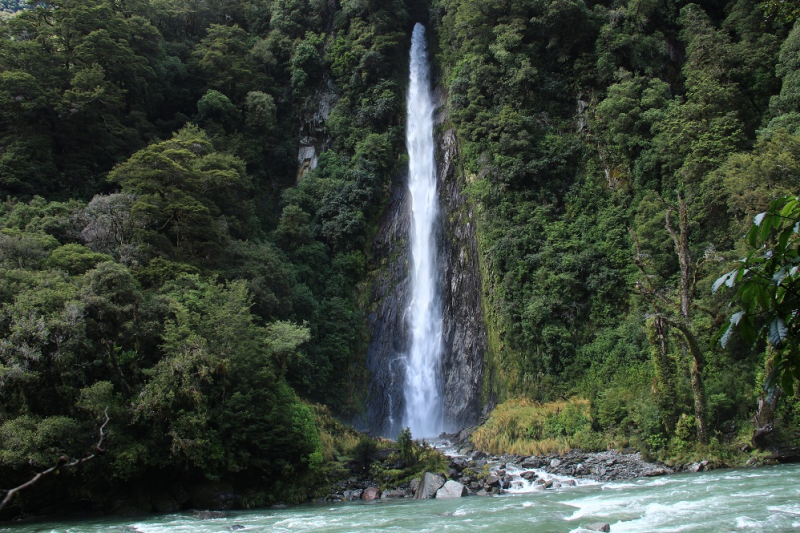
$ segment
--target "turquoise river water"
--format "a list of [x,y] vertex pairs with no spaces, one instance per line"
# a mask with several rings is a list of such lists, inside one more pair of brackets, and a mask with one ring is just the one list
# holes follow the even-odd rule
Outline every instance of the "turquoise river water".
[[560,533],[587,531],[583,527],[600,522],[610,523],[611,532],[765,532],[776,533],[800,530],[800,465],[783,465],[756,469],[724,470],[693,474],[682,474],[624,482],[586,483],[560,490],[511,493],[493,497],[471,497],[448,500],[386,500],[373,502],[311,504],[275,510],[228,512],[224,518],[202,520],[189,513],[133,518],[116,518],[29,524],[0,524],[1,533],[87,533],[116,531],[129,533],[196,532],[203,533],[237,531],[248,532],[450,532],[472,531]]

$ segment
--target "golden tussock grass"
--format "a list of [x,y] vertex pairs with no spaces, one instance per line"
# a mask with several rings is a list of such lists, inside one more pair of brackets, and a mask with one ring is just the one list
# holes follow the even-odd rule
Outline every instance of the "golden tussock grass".
[[591,423],[588,400],[573,398],[569,400],[541,404],[525,399],[517,399],[509,400],[496,407],[485,424],[475,431],[472,437],[472,441],[476,448],[492,454],[543,455],[554,453],[564,453],[570,451],[574,444],[573,436],[579,432],[590,431]]

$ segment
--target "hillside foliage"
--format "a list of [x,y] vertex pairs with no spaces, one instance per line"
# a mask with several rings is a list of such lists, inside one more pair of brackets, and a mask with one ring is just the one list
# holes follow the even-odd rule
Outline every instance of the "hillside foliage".
[[[447,101],[445,124],[458,134],[460,179],[476,212],[489,347],[485,401],[504,401],[531,418],[524,426],[510,414],[496,418],[516,427],[486,437],[488,445],[529,451],[521,433],[552,439],[553,447],[629,445],[667,455],[697,444],[741,442],[755,429],[776,428],[768,443],[796,439],[800,413],[791,379],[769,380],[776,365],[797,376],[797,350],[771,341],[770,329],[719,338],[743,304],[752,330],[764,327],[757,298],[712,287],[756,247],[775,245],[772,235],[743,240],[757,215],[800,192],[800,32],[793,2],[634,0],[54,0],[0,3],[0,479],[10,488],[63,457],[80,457],[95,441],[106,410],[110,418],[105,455],[26,494],[12,514],[53,497],[104,507],[157,481],[234,481],[252,502],[299,501],[310,495],[335,447],[329,430],[315,426],[314,401],[345,417],[361,412],[369,375],[364,367],[371,245],[394,177],[404,172],[404,98],[410,30],[417,20],[428,24],[438,83]],[[298,145],[310,136],[324,147],[314,170],[298,173]],[[794,328],[793,309],[779,308],[784,326]],[[796,238],[791,237],[788,261],[796,260]],[[777,327],[779,341],[797,334]]]

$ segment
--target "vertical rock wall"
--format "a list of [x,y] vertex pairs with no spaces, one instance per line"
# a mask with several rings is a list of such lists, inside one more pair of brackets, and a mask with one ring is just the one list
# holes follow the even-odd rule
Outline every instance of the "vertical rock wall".
[[438,168],[440,205],[442,210],[443,236],[440,249],[440,261],[443,274],[442,295],[444,318],[443,328],[444,342],[443,369],[444,391],[444,411],[446,430],[453,432],[476,423],[482,411],[481,395],[484,372],[484,357],[488,344],[481,304],[482,290],[472,207],[462,192],[464,183],[456,168],[458,146],[454,131],[448,128],[438,136],[439,163]]
[[405,375],[403,358],[409,347],[408,327],[404,316],[410,292],[410,280],[409,276],[410,254],[408,239],[411,217],[405,174],[394,178],[392,182],[390,200],[381,219],[378,232],[374,240],[370,264],[372,282],[368,318],[368,334],[367,367],[371,375],[370,386],[363,416],[355,420],[356,427],[369,429],[376,434],[395,437],[401,428],[403,408],[403,388]]
[[[439,255],[443,309],[443,337],[444,351],[442,365],[445,430],[455,431],[476,423],[482,409],[481,397],[487,337],[481,309],[481,282],[472,210],[462,192],[463,180],[456,168],[458,148],[453,130],[442,130],[437,137],[437,172],[441,213],[439,233],[440,248]],[[408,348],[408,326],[404,316],[410,292],[408,238],[410,222],[410,212],[406,179],[404,175],[394,178],[390,201],[385,211],[373,244],[372,265],[372,286],[368,319],[368,332],[370,339],[367,356],[367,367],[371,374],[371,382],[363,416],[355,424],[380,435],[395,436],[402,427],[404,368],[402,359]]]

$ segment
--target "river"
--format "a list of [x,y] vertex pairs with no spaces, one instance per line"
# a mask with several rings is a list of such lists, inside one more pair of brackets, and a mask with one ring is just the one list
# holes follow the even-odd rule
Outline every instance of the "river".
[[488,497],[471,497],[448,500],[387,500],[365,503],[308,504],[284,509],[228,512],[224,518],[202,520],[190,513],[134,518],[98,519],[29,524],[0,525],[0,532],[19,533],[89,533],[114,531],[132,533],[192,532],[203,533],[235,531],[251,532],[451,532],[470,531],[560,533],[587,531],[583,527],[600,522],[610,523],[611,532],[786,532],[800,530],[800,465],[782,465],[755,469],[719,470],[694,474],[681,474],[622,482],[588,483],[556,491],[539,491]]

